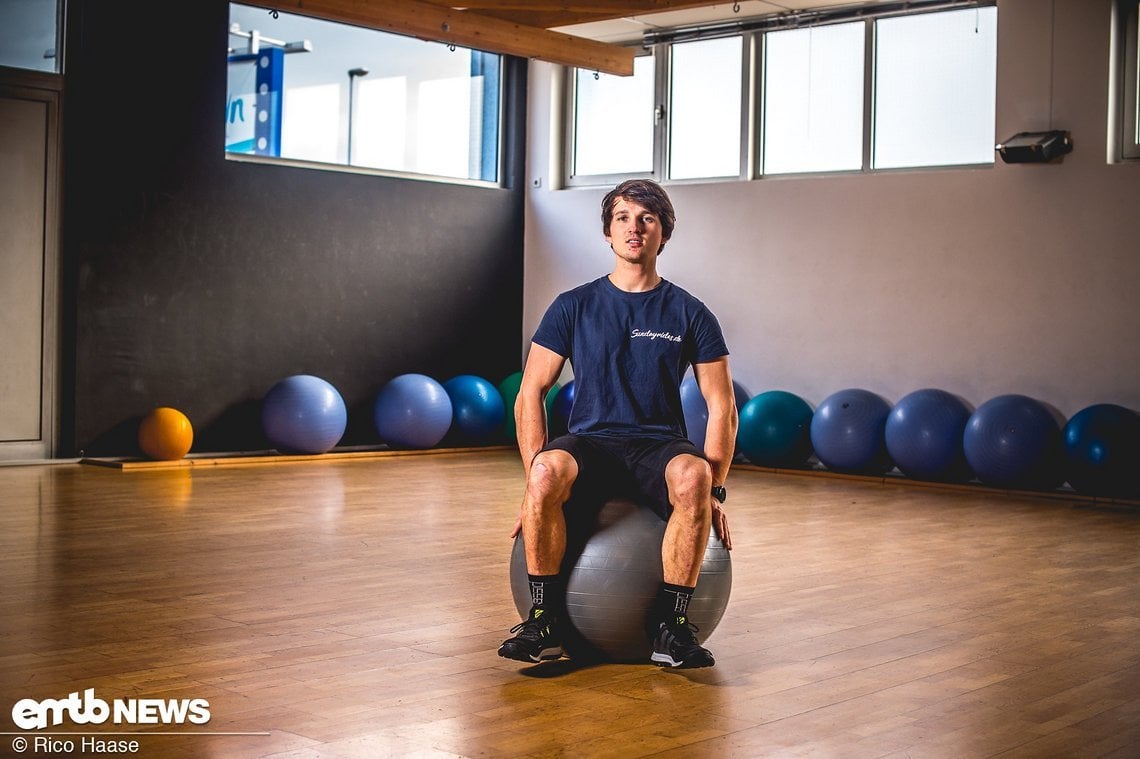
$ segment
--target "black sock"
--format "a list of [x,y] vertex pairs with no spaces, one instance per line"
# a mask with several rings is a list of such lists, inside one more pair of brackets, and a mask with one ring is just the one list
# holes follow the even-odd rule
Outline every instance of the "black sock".
[[562,592],[560,575],[534,575],[528,574],[528,585],[530,590],[532,605],[535,609],[540,609],[557,615],[561,608],[563,601],[561,597]]
[[677,617],[687,617],[688,606],[696,587],[683,586],[663,582],[659,591],[657,603],[658,614],[660,618],[671,620]]

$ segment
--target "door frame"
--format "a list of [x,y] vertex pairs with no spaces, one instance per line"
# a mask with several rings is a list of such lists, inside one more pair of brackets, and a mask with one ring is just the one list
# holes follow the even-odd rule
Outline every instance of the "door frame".
[[56,457],[60,436],[60,340],[61,310],[60,298],[61,224],[61,153],[62,139],[61,130],[62,76],[0,67],[0,97],[44,103],[46,108],[44,171],[43,271],[41,329],[41,384],[40,437],[36,440],[0,441],[0,463],[25,460],[44,460]]

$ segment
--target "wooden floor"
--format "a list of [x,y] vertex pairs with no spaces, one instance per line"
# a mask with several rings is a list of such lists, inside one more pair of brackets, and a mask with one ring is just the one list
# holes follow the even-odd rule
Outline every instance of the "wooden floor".
[[735,585],[727,614],[707,643],[719,662],[713,669],[677,672],[637,664],[576,667],[567,661],[532,667],[500,659],[494,651],[517,619],[508,585],[509,532],[518,509],[521,469],[513,452],[491,452],[134,472],[78,465],[0,467],[0,712],[5,756],[20,736],[11,711],[20,699],[62,699],[90,688],[101,699],[207,699],[211,718],[207,725],[62,725],[46,730],[78,744],[84,735],[138,740],[145,757],[555,757],[803,757],[1140,757],[1140,510],[1094,504],[736,470],[729,479]]

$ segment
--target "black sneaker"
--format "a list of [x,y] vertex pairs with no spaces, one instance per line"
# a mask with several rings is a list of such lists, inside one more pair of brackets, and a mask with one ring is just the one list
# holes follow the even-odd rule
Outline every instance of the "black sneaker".
[[563,651],[558,619],[547,611],[533,607],[528,617],[509,631],[518,635],[503,642],[498,651],[499,656],[517,661],[538,662],[561,658]]
[[677,615],[669,620],[660,622],[656,631],[652,637],[653,649],[651,661],[662,667],[685,668],[712,667],[715,663],[713,655],[706,649],[700,646],[694,634],[699,629],[683,615]]

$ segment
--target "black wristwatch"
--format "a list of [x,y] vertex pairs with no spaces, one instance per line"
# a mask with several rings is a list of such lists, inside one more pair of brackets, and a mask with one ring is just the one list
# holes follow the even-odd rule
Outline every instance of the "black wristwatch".
[[727,492],[725,486],[713,486],[711,490],[711,495],[719,502],[723,504],[726,500],[727,496]]

